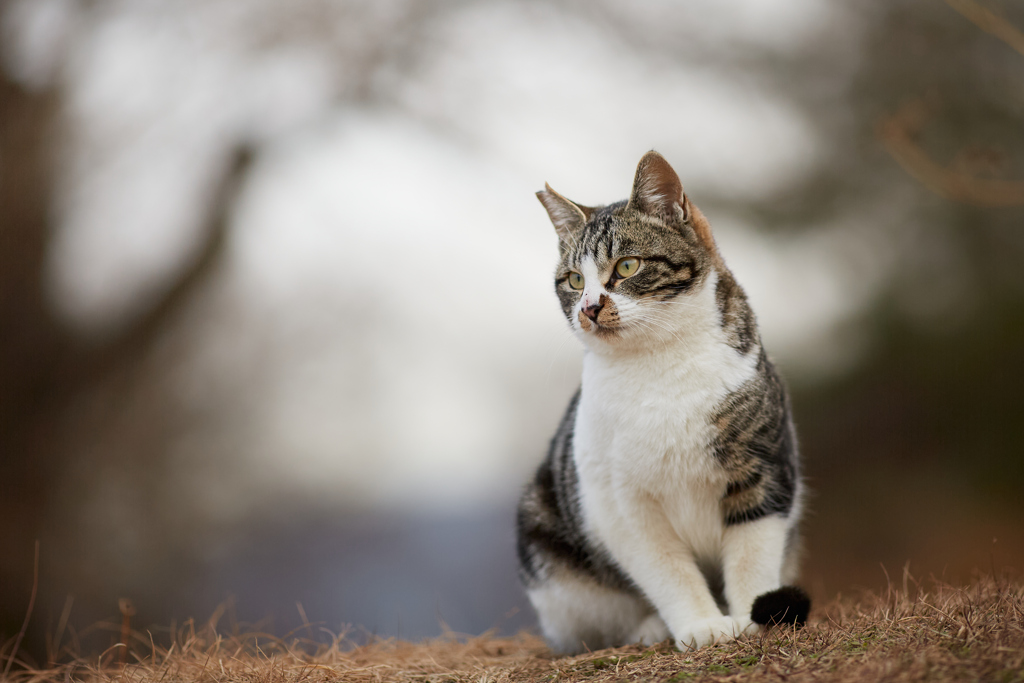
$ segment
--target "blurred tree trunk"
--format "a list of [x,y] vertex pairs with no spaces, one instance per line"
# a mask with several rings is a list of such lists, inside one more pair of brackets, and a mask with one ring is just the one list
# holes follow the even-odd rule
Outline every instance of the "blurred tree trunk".
[[52,458],[47,457],[47,421],[39,419],[57,399],[70,350],[67,340],[47,309],[43,278],[49,229],[53,168],[53,133],[59,97],[55,90],[30,91],[0,72],[0,256],[0,464],[0,565],[0,633],[9,635],[20,625],[32,580],[32,547],[39,534]]
[[60,90],[55,87],[32,91],[0,71],[0,521],[0,642],[17,631],[23,619],[32,582],[34,540],[42,540],[45,575],[48,539],[43,538],[51,498],[64,464],[74,456],[75,445],[66,430],[68,409],[111,376],[130,373],[179,312],[202,291],[217,267],[223,250],[231,205],[253,157],[248,147],[237,148],[211,205],[203,241],[196,253],[144,312],[103,344],[87,344],[56,318],[48,302],[46,288],[47,249],[52,235],[53,198],[60,120]]

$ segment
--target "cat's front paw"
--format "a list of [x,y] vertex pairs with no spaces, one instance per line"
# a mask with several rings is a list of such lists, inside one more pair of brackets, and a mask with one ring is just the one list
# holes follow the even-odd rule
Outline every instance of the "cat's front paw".
[[734,619],[733,620],[736,625],[736,635],[752,635],[760,632],[762,628],[760,625],[754,622],[749,618]]
[[732,640],[745,632],[750,632],[750,625],[741,623],[729,616],[721,616],[690,623],[687,628],[676,635],[676,644],[679,649],[684,651],[698,649],[707,645],[724,642]]

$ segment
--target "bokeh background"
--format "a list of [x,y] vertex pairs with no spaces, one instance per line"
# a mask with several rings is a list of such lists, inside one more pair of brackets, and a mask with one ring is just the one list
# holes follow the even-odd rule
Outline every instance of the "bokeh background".
[[529,626],[533,619],[516,580],[512,515],[518,490],[535,466],[578,380],[581,348],[566,329],[550,284],[557,239],[533,193],[547,181],[568,197],[594,205],[626,196],[638,158],[651,147],[665,154],[712,223],[724,255],[753,301],[769,349],[791,383],[810,487],[805,583],[819,600],[902,580],[903,572],[957,582],[982,572],[1024,569],[1024,35],[1024,6],[991,0],[729,0],[615,2],[611,0],[5,0],[0,9],[0,637],[18,633],[33,585],[33,548],[40,541],[38,594],[25,647],[39,659],[54,654],[131,598],[140,626],[209,618],[222,602],[233,620],[260,620],[279,635],[308,620],[334,630],[408,638]]

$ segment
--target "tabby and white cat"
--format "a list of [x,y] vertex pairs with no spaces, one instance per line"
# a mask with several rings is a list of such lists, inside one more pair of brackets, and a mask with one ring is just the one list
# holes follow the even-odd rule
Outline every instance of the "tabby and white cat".
[[746,296],[721,258],[705,217],[688,199],[673,168],[654,150],[640,160],[629,200],[593,209],[570,201],[548,188],[538,193],[561,241],[554,286],[569,324],[586,347],[581,388],[572,399],[544,460],[519,503],[518,548],[521,574],[547,640],[555,650],[568,653],[638,642],[649,644],[673,637],[680,648],[695,648],[751,632],[772,621],[804,622],[810,602],[801,590],[787,585],[796,579],[802,489],[797,447],[786,390],[765,352]]

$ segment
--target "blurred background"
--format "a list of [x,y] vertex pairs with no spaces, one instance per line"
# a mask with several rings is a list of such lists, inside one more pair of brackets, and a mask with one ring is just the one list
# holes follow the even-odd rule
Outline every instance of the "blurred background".
[[412,639],[454,631],[517,630],[534,622],[516,579],[512,514],[519,489],[535,467],[578,379],[581,349],[564,324],[551,284],[556,237],[533,193],[545,183],[585,204],[625,198],[637,160],[651,147],[665,154],[712,223],[726,259],[754,303],[766,343],[791,384],[810,488],[804,583],[818,599],[886,586],[886,574],[968,581],[973,573],[1024,569],[1024,34],[1024,5],[1008,2],[877,0],[532,1],[434,0],[0,0],[0,638],[18,633],[32,593],[34,543],[40,541],[38,593],[24,649],[44,659],[131,598],[139,625],[208,618],[224,601],[235,620],[263,620],[279,635],[305,621]]

